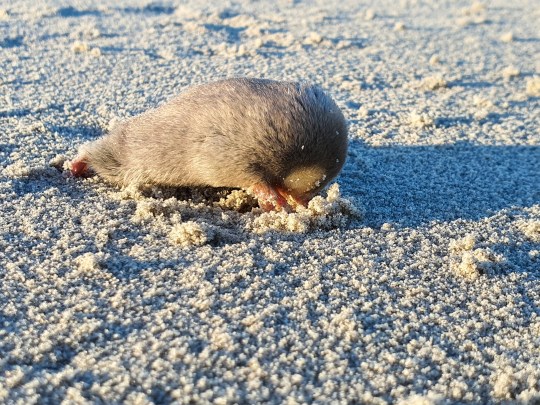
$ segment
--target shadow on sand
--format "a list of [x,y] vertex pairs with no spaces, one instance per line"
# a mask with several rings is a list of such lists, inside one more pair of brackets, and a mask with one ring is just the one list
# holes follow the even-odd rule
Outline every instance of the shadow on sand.
[[357,141],[352,141],[349,159],[339,180],[343,194],[347,196],[354,196],[365,209],[364,225],[379,226],[384,223],[396,223],[406,226],[414,226],[434,220],[448,221],[457,219],[476,220],[486,217],[501,209],[513,207],[528,207],[534,204],[540,204],[540,146],[486,146],[463,143],[441,146],[414,146],[368,147]]

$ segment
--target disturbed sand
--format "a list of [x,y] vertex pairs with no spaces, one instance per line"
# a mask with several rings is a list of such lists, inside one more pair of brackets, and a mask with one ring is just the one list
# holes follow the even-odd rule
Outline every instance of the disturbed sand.
[[[28,404],[130,403],[319,403],[340,402],[424,404],[447,403],[537,403],[540,399],[540,44],[538,1],[519,0],[512,2],[423,1],[341,2],[336,6],[324,1],[229,2],[221,5],[208,2],[21,1],[0,4],[0,371],[0,402]],[[117,121],[161,104],[192,84],[235,75],[315,82],[327,90],[341,107],[350,124],[350,152],[344,170],[331,187],[299,213],[262,213],[248,194],[239,190],[115,189],[98,178],[73,179],[63,168],[81,143],[96,138]]]

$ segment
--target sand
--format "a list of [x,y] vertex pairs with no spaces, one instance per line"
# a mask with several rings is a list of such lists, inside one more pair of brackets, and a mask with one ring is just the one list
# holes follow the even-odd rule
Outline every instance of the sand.
[[[368,403],[373,404],[538,403],[540,395],[540,67],[539,3],[525,0],[472,3],[465,1],[343,1],[336,5],[326,1],[201,2],[30,1],[16,0],[1,4],[0,21],[0,402],[8,404],[165,403]],[[98,137],[117,121],[162,103],[193,84],[230,76],[247,76],[316,82],[331,93],[350,123],[350,151],[343,172],[308,208],[292,214],[260,212],[252,198],[242,190],[115,189],[98,178],[74,179],[63,169],[80,144]]]

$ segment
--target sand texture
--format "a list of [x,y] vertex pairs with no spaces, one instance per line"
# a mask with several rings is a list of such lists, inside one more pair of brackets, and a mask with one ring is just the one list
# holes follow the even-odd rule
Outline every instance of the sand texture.
[[[540,403],[540,5],[537,0],[491,1],[285,1],[184,2],[12,0],[0,4],[0,404],[331,403],[402,404]],[[350,125],[350,147],[345,168],[334,184],[298,213],[263,213],[243,190],[147,188],[118,190],[98,178],[71,178],[65,168],[78,146],[101,135],[117,122],[163,103],[191,85],[233,75],[316,82],[328,91],[340,106]]]

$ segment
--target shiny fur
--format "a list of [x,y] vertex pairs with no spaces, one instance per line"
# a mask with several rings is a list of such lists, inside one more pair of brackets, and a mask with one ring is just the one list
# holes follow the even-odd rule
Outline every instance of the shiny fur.
[[167,103],[121,123],[105,136],[80,148],[78,161],[83,161],[96,173],[112,183],[123,186],[127,185],[157,184],[179,186],[203,186],[248,188],[256,184],[285,188],[294,194],[304,196],[317,192],[339,173],[345,161],[348,141],[346,122],[339,108],[320,88],[308,84],[257,79],[235,78],[192,87]]

